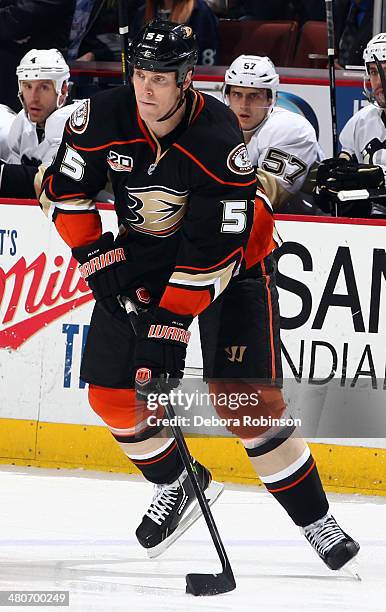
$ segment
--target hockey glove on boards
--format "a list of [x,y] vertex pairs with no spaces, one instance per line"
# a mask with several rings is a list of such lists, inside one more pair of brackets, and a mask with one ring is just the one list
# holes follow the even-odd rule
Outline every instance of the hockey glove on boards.
[[332,158],[322,161],[318,167],[316,181],[317,188],[321,191],[325,190],[334,195],[341,190],[374,189],[379,188],[384,186],[384,174],[382,169],[379,165],[365,164],[361,164],[347,160],[343,158]]
[[85,246],[72,248],[72,253],[75,259],[81,264],[79,268],[81,276],[88,284],[93,293],[95,300],[102,300],[109,297],[115,297],[122,292],[125,286],[126,276],[126,267],[127,263],[124,248],[115,241],[112,233],[108,232],[103,234],[98,240]]
[[187,347],[191,333],[187,330],[192,321],[192,316],[177,315],[163,308],[157,307],[138,314],[136,325],[137,340],[135,358],[135,386],[138,399],[145,399],[149,393],[158,392],[165,392],[178,386],[178,382],[183,376]]

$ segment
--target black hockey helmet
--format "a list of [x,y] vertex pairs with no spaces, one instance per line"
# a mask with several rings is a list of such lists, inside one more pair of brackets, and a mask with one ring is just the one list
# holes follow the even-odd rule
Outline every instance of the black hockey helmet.
[[128,62],[131,73],[135,68],[156,72],[176,72],[177,87],[181,87],[188,72],[194,69],[198,59],[198,49],[196,37],[193,31],[189,26],[164,20],[156,19],[147,24],[128,46]]

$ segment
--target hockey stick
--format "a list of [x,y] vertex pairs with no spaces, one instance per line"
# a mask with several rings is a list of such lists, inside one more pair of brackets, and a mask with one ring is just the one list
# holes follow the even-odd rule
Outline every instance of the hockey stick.
[[128,22],[128,15],[127,0],[118,0],[118,20],[120,41],[121,55],[121,60],[122,80],[124,86],[128,84],[127,52],[128,42],[128,33],[129,29]]
[[329,75],[330,97],[331,116],[332,124],[332,135],[333,157],[337,156],[338,149],[337,134],[337,124],[336,101],[335,67],[335,50],[334,29],[333,6],[333,0],[325,0],[326,8],[327,33],[328,41],[328,63]]
[[[165,409],[182,461],[194,490],[203,515],[207,524],[210,535],[220,560],[222,568],[222,572],[217,574],[186,574],[186,593],[192,594],[196,596],[214,595],[228,592],[236,589],[236,584],[233,572],[215,522],[207,500],[199,482],[192,463],[190,454],[182,431],[179,425],[175,424],[177,419],[173,408],[171,402],[165,402]],[[134,331],[136,334],[138,313],[136,307],[130,299],[121,295],[120,300],[123,304],[129,316]]]
[[195,493],[214,545],[221,563],[222,568],[222,572],[218,574],[202,574],[192,573],[186,575],[186,592],[195,595],[213,595],[225,593],[236,589],[236,584],[232,569],[207,500],[202,489],[191,461],[191,457],[182,431],[179,425],[172,425],[176,422],[174,410],[170,402],[166,402],[165,408],[175,440],[190,481],[194,489]]

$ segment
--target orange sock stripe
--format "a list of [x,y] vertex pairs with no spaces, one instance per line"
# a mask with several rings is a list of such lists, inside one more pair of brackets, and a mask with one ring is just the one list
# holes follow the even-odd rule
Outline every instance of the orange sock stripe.
[[133,463],[139,466],[141,466],[153,464],[163,460],[172,452],[173,452],[176,447],[176,441],[174,441],[171,446],[167,451],[167,452],[151,460],[141,461],[143,460],[133,460],[129,455],[129,457]]
[[297,480],[291,484],[288,485],[277,489],[269,489],[267,490],[271,493],[275,493],[284,491],[292,488],[299,484],[299,483],[305,479],[315,466],[316,464],[315,459],[312,464],[305,474],[304,474]]

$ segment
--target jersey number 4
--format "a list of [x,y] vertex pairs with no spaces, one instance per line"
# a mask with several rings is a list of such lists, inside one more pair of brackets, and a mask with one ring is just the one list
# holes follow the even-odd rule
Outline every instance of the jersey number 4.
[[[262,164],[262,169],[263,169],[275,175],[279,176],[284,175],[283,179],[287,181],[291,184],[294,184],[297,179],[307,172],[307,165],[301,160],[295,156],[274,148],[270,148]],[[296,168],[291,172],[286,172],[287,165],[293,166]]]

